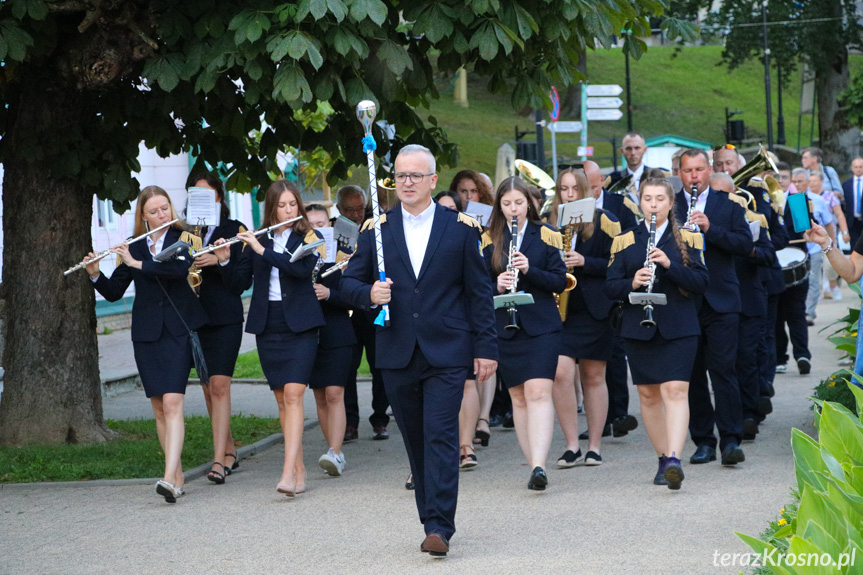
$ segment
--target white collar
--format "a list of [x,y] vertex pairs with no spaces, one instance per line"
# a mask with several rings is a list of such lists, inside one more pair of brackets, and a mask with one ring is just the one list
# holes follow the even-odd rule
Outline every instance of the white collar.
[[[656,233],[656,242],[658,243],[660,238],[662,237],[669,223],[667,218],[662,224],[657,226]],[[650,223],[649,218],[645,218],[644,222],[645,228],[649,234],[650,227]]]
[[423,223],[427,220],[432,217],[435,209],[435,202],[431,201],[430,202],[429,206],[420,213],[419,215],[415,216],[409,213],[405,208],[403,204],[401,205],[402,215],[404,220],[409,222],[414,225],[418,225]]

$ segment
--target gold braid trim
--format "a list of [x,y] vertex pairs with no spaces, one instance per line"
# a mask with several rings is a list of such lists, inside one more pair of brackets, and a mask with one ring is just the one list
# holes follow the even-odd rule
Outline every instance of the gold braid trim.
[[486,247],[493,244],[492,240],[488,232],[487,231],[482,233],[481,238],[480,250],[487,248]]
[[[239,227],[239,233],[242,233],[248,231],[246,227],[245,229],[245,226],[241,224]],[[246,249],[247,245],[243,241],[242,245],[243,244],[241,248],[241,252]]]
[[624,250],[635,243],[634,232],[631,230],[621,235],[617,235],[614,239],[610,251],[609,267],[611,266],[615,258],[615,254]]
[[761,228],[767,229],[769,226],[767,219],[765,215],[751,210],[747,210],[747,220],[750,222],[754,221],[758,221]]
[[743,197],[733,193],[727,195],[728,199],[736,203],[741,206],[744,210],[748,210],[748,203],[747,199]]
[[611,177],[609,174],[605,179],[602,186],[604,189],[608,189],[610,187],[611,183]]
[[627,196],[624,199],[624,206],[628,208],[635,216],[640,218],[642,216],[641,211],[638,205],[632,200]]
[[621,227],[619,222],[613,221],[605,214],[601,214],[600,222],[600,226],[603,232],[605,232],[609,237],[614,238],[621,233]]
[[203,240],[198,236],[184,230],[181,234],[179,241],[185,242],[190,244],[195,251],[202,249]]
[[477,220],[471,217],[466,214],[459,212],[458,215],[458,222],[468,225],[477,229],[482,233],[482,227]]
[[689,230],[681,227],[679,230],[681,237],[687,245],[700,251],[704,251],[704,238],[703,234]]
[[752,177],[747,183],[747,187],[757,188],[769,191],[769,189],[765,181],[763,180]]
[[[307,233],[304,239],[304,244],[310,244],[320,239],[312,228]],[[321,244],[316,250],[322,258],[326,259],[326,244]]]
[[[370,229],[373,229],[374,223],[374,218],[368,218],[363,224],[360,230],[360,233],[364,232]],[[380,214],[380,222],[382,226],[387,220],[386,214]]]
[[548,245],[556,249],[561,250],[563,247],[563,243],[562,236],[560,232],[544,224],[541,228],[541,240]]

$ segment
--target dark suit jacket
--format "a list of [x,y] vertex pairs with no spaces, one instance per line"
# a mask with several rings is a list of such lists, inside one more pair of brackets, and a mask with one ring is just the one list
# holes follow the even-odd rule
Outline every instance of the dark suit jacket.
[[[613,238],[602,230],[601,221],[603,216],[614,222],[618,221],[611,213],[604,210],[596,210],[594,224],[594,231],[589,240],[582,241],[580,237],[576,244],[575,251],[584,256],[585,262],[584,266],[572,268],[577,281],[576,287],[570,291],[567,313],[569,318],[579,313],[588,313],[599,321],[607,318],[614,302],[606,297],[604,287]],[[564,245],[564,249],[568,251],[568,247]]]
[[254,286],[245,331],[254,334],[262,334],[266,328],[269,299],[270,274],[273,267],[278,268],[281,288],[282,306],[285,320],[290,330],[297,333],[324,326],[324,317],[314,291],[311,276],[316,263],[316,258],[313,254],[291,264],[289,252],[293,252],[304,242],[304,238],[292,232],[288,239],[285,253],[277,253],[273,248],[273,240],[265,236],[258,241],[266,248],[263,254],[259,255],[250,248],[243,250],[242,257],[236,261],[232,259],[228,267],[232,268],[231,273],[226,275],[231,290],[243,291],[249,288],[254,280]]
[[[669,224],[657,243],[657,247],[667,254],[671,264],[668,270],[658,265],[653,292],[666,294],[668,304],[654,306],[653,316],[656,323],[654,327],[641,326],[640,322],[644,319],[643,306],[630,304],[628,298],[632,290],[632,280],[638,270],[644,267],[646,257],[649,232],[645,225],[640,225],[618,237],[634,234],[634,242],[613,255],[604,286],[606,297],[624,302],[621,337],[645,341],[651,339],[657,330],[666,339],[673,339],[700,334],[696,294],[702,294],[707,289],[709,278],[700,250],[687,247],[691,265],[685,267]],[[690,295],[682,295],[679,288],[686,290]]]
[[[356,345],[357,340],[349,312],[350,304],[344,298],[340,289],[340,283],[343,271],[337,271],[324,278],[319,279],[319,283],[329,288],[330,292],[328,299],[319,301],[323,312],[326,324],[320,331],[319,344],[320,348],[329,349]],[[334,266],[333,262],[322,266],[320,270],[320,274]]]
[[[217,265],[201,268],[202,281],[199,291],[201,304],[208,316],[208,325],[224,325],[242,323],[244,319],[243,305],[240,296],[242,291],[231,290],[222,278],[231,272],[229,265],[223,266]],[[229,239],[235,237],[245,226],[237,220],[228,220],[222,222],[214,231],[210,239],[211,244],[220,239]],[[243,242],[238,242],[230,246],[230,260],[237,260],[241,258],[244,246]]]
[[842,183],[843,194],[845,201],[843,207],[848,224],[850,237],[850,242],[852,249],[856,245],[857,241],[863,232],[863,219],[855,217],[854,211],[855,201],[853,185],[854,181],[854,176]]
[[[471,367],[474,358],[498,359],[491,284],[481,253],[480,229],[467,222],[468,218],[435,203],[434,219],[419,278],[413,272],[405,238],[401,205],[387,212],[381,230],[386,276],[392,280],[391,322],[388,327],[377,327],[377,367],[383,369],[399,369],[408,366],[417,344],[431,366],[438,367]],[[371,306],[370,293],[372,284],[378,279],[374,232],[371,227],[360,234],[357,250],[343,276],[341,284],[342,295],[353,307],[368,310]]]
[[[566,285],[566,269],[562,259],[560,249],[544,242],[541,237],[542,226],[558,235],[556,229],[547,224],[538,225],[529,221],[519,251],[528,258],[529,266],[527,275],[519,273],[517,290],[532,294],[534,298],[534,304],[517,307],[518,323],[527,334],[534,336],[558,331],[563,328],[554,295],[563,291]],[[515,335],[514,330],[506,330],[505,326],[509,324],[508,311],[504,308],[498,308],[495,312],[498,337],[508,340]],[[501,272],[493,269],[492,260],[494,253],[494,245],[490,244],[483,250],[488,272],[491,279],[494,293],[498,295],[497,286],[497,277]],[[507,249],[511,241],[511,231],[506,229],[504,235],[504,245]],[[503,255],[502,264],[506,267],[508,251]]]
[[[756,202],[756,211],[765,216],[768,222],[768,228],[773,251],[773,255],[768,263],[759,263],[759,274],[767,295],[776,295],[785,290],[784,275],[775,253],[787,247],[789,239],[783,216],[779,214],[773,209],[770,198],[766,190],[760,187],[747,185],[743,187],[751,192]],[[762,228],[761,233],[766,231]]]
[[[704,213],[708,217],[710,224],[708,231],[704,233],[705,239],[704,257],[710,278],[709,286],[703,297],[715,311],[722,313],[739,313],[741,309],[739,283],[734,264],[734,256],[748,257],[753,249],[752,236],[746,221],[744,209],[729,198],[727,193],[714,190],[710,188]],[[685,221],[689,205],[683,192],[676,193],[675,204],[675,212],[678,223],[682,226]]]
[[620,194],[611,194],[603,189],[603,201],[602,208],[616,217],[619,222],[621,227],[621,231],[626,231],[635,227],[637,224],[636,215],[624,204],[625,200],[625,196]]
[[[188,269],[193,261],[189,257],[184,260],[176,259],[161,263],[154,261],[144,239],[128,246],[132,257],[142,262],[142,270],[133,269],[122,263],[115,269],[110,278],[100,274],[93,287],[108,301],[120,300],[131,282],[135,281],[135,297],[132,310],[131,338],[133,342],[158,342],[163,329],[176,336],[187,333],[183,319],[192,331],[207,323],[207,317],[199,301],[187,282]],[[169,228],[162,246],[167,247],[179,240],[181,231],[174,228]],[[182,321],[164,293],[167,292],[182,317]]]

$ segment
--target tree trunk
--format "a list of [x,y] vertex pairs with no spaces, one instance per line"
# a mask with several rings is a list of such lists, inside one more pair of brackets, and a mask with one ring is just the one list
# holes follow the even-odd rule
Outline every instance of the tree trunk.
[[85,123],[92,120],[89,96],[57,82],[57,77],[33,65],[22,83],[19,101],[9,103],[13,117],[3,143],[8,149],[3,186],[4,216],[3,287],[6,313],[3,364],[6,371],[0,413],[0,444],[69,443],[101,442],[114,436],[104,424],[101,399],[93,290],[84,270],[65,277],[62,272],[91,250],[92,191],[68,179],[52,179],[40,159],[42,142],[56,141],[58,135],[80,134]]
[[[562,97],[561,106],[561,118],[576,118],[581,119],[581,92],[582,84],[576,83],[567,88]],[[587,77],[587,69],[586,50],[579,51],[579,58],[576,70]]]
[[853,159],[858,155],[859,150],[860,130],[850,124],[844,108],[839,105],[838,96],[850,86],[847,50],[843,48],[841,54],[837,54],[833,62],[826,66],[819,66],[816,70],[816,80],[820,146],[824,154],[823,163],[833,167],[840,173],[847,173]]

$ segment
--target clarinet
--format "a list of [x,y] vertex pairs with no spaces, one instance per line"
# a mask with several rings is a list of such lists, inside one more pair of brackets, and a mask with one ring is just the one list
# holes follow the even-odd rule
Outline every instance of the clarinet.
[[694,210],[696,205],[698,192],[698,188],[697,184],[693,183],[691,187],[691,191],[690,204],[687,214],[687,218],[686,223],[687,227],[694,232],[698,232],[698,227],[695,223],[690,223],[691,216]]
[[[518,274],[518,269],[513,266],[512,261],[516,252],[516,246],[518,231],[518,217],[513,215],[511,225],[511,241],[509,253],[509,260],[506,271],[515,273],[515,277],[512,284],[509,289],[509,294],[515,294]],[[507,307],[509,318],[509,324],[505,326],[505,329],[512,330],[516,330],[520,329],[517,323],[517,310],[514,304]]]
[[[646,258],[644,266],[650,271],[650,277],[646,289],[646,293],[652,293],[653,288],[656,276],[656,263],[650,260],[650,253],[656,244],[656,213],[652,212],[650,217],[649,240],[648,238]],[[647,327],[657,325],[653,318],[653,304],[648,303],[644,305],[645,318],[639,324]]]

